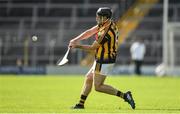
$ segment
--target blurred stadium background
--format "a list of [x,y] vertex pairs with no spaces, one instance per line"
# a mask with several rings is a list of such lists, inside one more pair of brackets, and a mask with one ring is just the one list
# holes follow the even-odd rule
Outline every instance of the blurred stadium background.
[[[56,62],[63,57],[67,49],[67,46],[70,40],[85,30],[95,25],[96,24],[95,17],[96,10],[100,7],[104,6],[108,6],[112,8],[114,13],[114,19],[119,22],[117,23],[121,33],[120,38],[119,52],[116,65],[112,73],[117,74],[131,74],[133,69],[131,61],[129,48],[133,41],[134,36],[140,37],[144,39],[147,49],[144,62],[143,71],[144,74],[155,74],[155,68],[162,63],[166,66],[164,69],[168,75],[179,75],[180,73],[179,67],[180,63],[180,51],[179,53],[180,45],[180,32],[179,34],[180,26],[179,22],[180,20],[180,0],[114,0],[108,1],[110,0],[0,0],[0,73],[3,74],[11,73],[36,74],[78,74],[85,73],[88,68],[87,63],[92,60],[88,53],[85,53],[79,50],[73,51],[70,54],[70,60],[69,64],[61,68],[56,66]],[[37,42],[32,41],[32,36],[37,36],[38,38]],[[85,41],[87,43],[91,43],[93,39]]]

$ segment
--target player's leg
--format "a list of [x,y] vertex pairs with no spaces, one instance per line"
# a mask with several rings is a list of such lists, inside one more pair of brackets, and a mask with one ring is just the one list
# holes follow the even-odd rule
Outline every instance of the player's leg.
[[111,86],[106,84],[104,84],[104,82],[106,78],[106,76],[104,75],[99,74],[95,74],[94,77],[94,86],[96,91],[106,93],[112,95],[116,95],[122,98],[124,97],[124,93],[123,93]]
[[83,109],[84,108],[84,104],[87,98],[87,97],[91,91],[93,82],[93,76],[92,69],[90,69],[88,73],[87,73],[85,78],[83,87],[82,88],[80,99],[78,104],[76,104],[74,108],[77,109]]
[[83,95],[88,96],[91,91],[93,82],[93,73],[91,69],[86,75],[84,82],[84,83],[81,93]]
[[101,92],[108,94],[117,96],[122,98],[127,102],[130,104],[133,109],[135,108],[135,104],[130,91],[129,91],[125,93],[124,93],[113,87],[109,85],[105,84],[104,85],[105,78],[106,80],[107,71],[108,71],[110,67],[109,63],[108,65],[104,65],[104,67],[102,63],[102,65],[98,65],[98,63],[96,64],[97,68],[95,68],[94,81],[94,86],[96,91]]
[[94,78],[93,76],[94,80],[94,84],[95,90],[101,92],[106,93],[112,95],[117,95],[118,92],[118,96],[120,93],[120,97],[124,98],[123,97],[124,94],[116,89],[109,85],[104,84],[104,82],[106,78],[106,77],[112,69],[114,64],[104,64],[98,63],[96,62],[94,66],[95,66],[94,71]]
[[131,92],[129,91],[125,93],[124,93],[116,89],[109,85],[104,84],[104,82],[106,78],[106,76],[98,74],[95,74],[94,77],[94,82],[95,90],[99,92],[102,92],[108,94],[117,96],[122,98],[131,105],[132,108],[135,109],[135,103],[132,96]]

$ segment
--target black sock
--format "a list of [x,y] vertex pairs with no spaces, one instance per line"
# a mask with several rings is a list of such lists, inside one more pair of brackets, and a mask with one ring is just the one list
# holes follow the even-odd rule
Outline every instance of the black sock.
[[117,94],[116,95],[116,96],[120,97],[124,99],[124,93],[122,93],[122,92],[118,90]]
[[88,96],[82,95],[81,95],[79,103],[79,105],[84,105],[85,101],[87,97]]

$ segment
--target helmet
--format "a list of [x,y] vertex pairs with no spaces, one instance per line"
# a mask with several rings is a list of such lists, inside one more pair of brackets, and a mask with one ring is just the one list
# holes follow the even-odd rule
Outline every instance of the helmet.
[[104,16],[108,18],[111,18],[112,16],[112,12],[110,8],[108,7],[102,7],[98,9],[96,13],[98,16]]

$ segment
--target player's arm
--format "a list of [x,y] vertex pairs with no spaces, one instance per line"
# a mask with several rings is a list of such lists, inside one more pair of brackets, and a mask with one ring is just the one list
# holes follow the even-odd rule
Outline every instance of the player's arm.
[[100,44],[96,41],[94,41],[92,45],[86,45],[78,44],[72,45],[73,48],[77,48],[82,49],[86,51],[91,51],[95,50],[100,47]]
[[87,30],[76,37],[71,40],[70,43],[70,44],[73,43],[78,42],[85,39],[89,38],[93,35],[98,32],[98,26],[97,25]]

